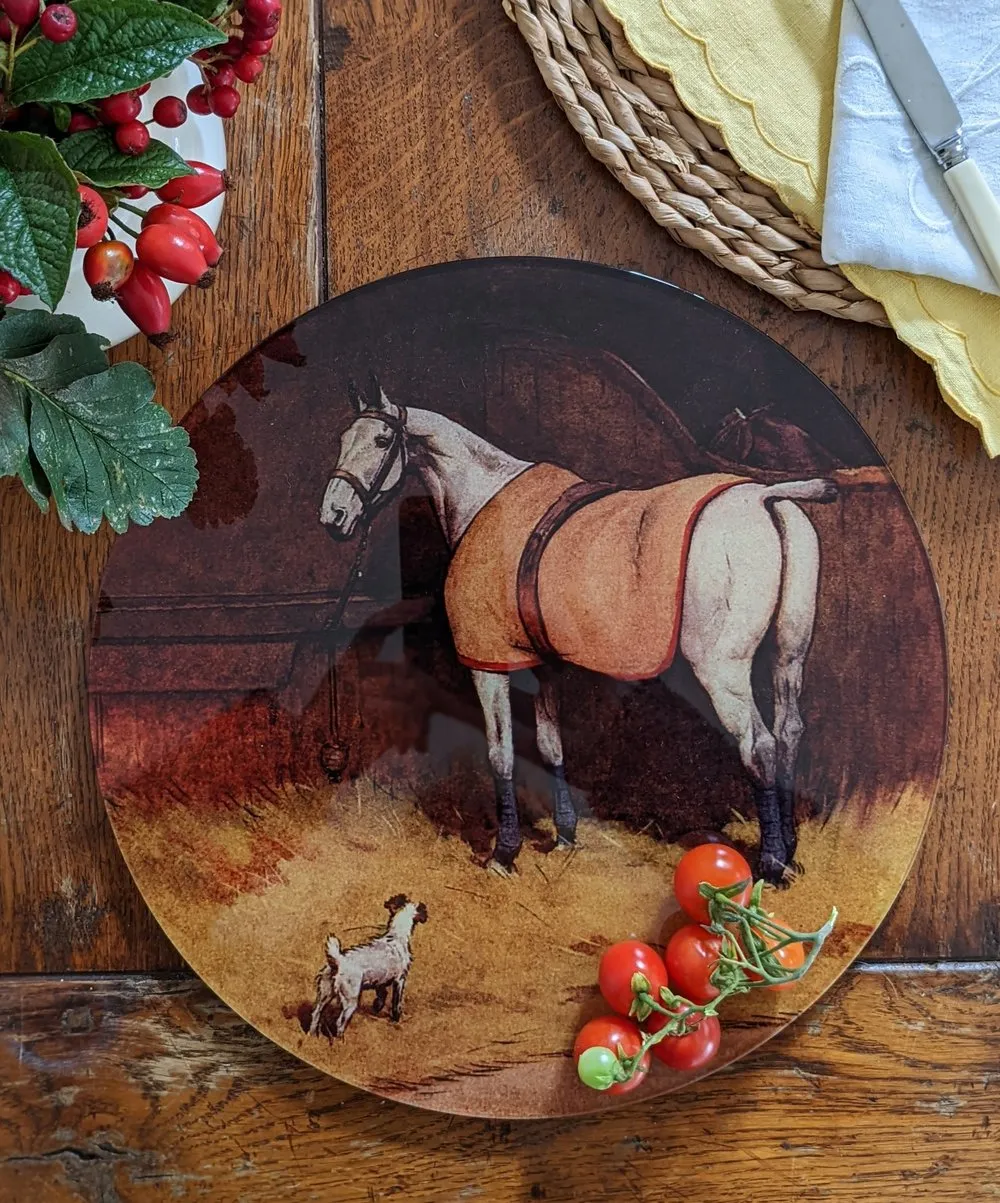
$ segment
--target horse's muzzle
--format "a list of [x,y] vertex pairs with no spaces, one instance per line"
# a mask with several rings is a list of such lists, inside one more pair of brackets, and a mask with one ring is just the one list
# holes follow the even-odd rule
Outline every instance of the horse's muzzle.
[[357,524],[357,519],[352,520],[348,520],[342,525],[337,524],[330,522],[320,522],[324,529],[331,538],[338,542],[346,542],[352,538]]

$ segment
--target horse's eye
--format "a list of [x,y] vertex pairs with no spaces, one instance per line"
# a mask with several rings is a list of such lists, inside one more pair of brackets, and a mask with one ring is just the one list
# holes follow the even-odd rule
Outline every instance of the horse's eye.
[[374,436],[374,443],[377,448],[387,448],[391,446],[392,442],[392,437],[390,434],[380,435],[382,434]]

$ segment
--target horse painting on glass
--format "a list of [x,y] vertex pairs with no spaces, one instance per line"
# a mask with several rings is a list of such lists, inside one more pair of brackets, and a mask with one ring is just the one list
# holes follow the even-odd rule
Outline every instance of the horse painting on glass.
[[[459,660],[470,668],[483,713],[497,804],[497,834],[489,867],[508,872],[523,844],[515,790],[509,673],[538,669],[535,718],[539,755],[552,774],[556,847],[574,847],[578,816],[566,781],[558,696],[550,670],[563,661],[622,680],[655,679],[668,669],[678,647],[705,690],[722,725],[735,741],[753,787],[761,834],[760,873],[777,886],[796,865],[795,766],[803,731],[799,700],[815,616],[821,555],[816,531],[798,502],[829,502],[837,496],[836,484],[822,477],[765,486],[737,474],[711,473],[639,491],[586,482],[565,469],[528,462],[506,453],[439,412],[405,408],[389,401],[373,373],[367,399],[352,381],[349,391],[357,416],[343,435],[340,458],[323,497],[320,520],[335,537],[348,538],[400,489],[408,470],[420,475],[453,558],[444,586],[447,610]],[[754,697],[751,666],[766,634],[773,629],[774,731],[765,723]],[[542,613],[543,587],[553,605]],[[554,563],[542,579],[546,553]]]
[[[798,928],[817,927],[836,903],[842,917],[807,982],[779,996],[757,993],[735,1002],[717,1065],[744,1054],[809,1004],[858,953],[896,896],[920,840],[941,759],[946,689],[940,614],[929,566],[911,519],[875,448],[824,386],[773,343],[720,310],[654,281],[604,269],[542,261],[490,261],[412,273],[357,291],[307,315],[251,353],[207,393],[186,419],[203,475],[188,517],[133,532],[116,546],[105,577],[90,665],[92,725],[100,779],[122,851],[154,912],[185,957],[226,1001],[273,1039],[324,1070],[392,1098],[457,1112],[502,1116],[557,1115],[622,1104],[578,1086],[569,1053],[576,1028],[602,1008],[594,983],[601,949],[631,933],[661,946],[680,921],[669,891],[673,866],[691,844],[713,839],[737,846],[769,885],[765,896]],[[687,1078],[664,1070],[628,1098],[674,1089]]]

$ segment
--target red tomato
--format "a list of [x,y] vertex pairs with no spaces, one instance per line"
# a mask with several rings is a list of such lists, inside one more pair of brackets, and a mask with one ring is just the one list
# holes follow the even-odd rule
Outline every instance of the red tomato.
[[[597,1017],[585,1024],[576,1037],[573,1050],[574,1062],[588,1047],[603,1046],[618,1054],[619,1050],[629,1057],[636,1055],[641,1047],[643,1036],[638,1026],[634,1021],[615,1015]],[[650,1067],[650,1055],[646,1053],[631,1079],[611,1086],[605,1093],[613,1095],[620,1095],[635,1089],[644,1079]]]
[[697,1004],[705,1004],[718,997],[720,991],[710,980],[717,965],[722,946],[721,937],[707,931],[698,924],[687,924],[674,933],[667,946],[665,958],[671,988],[677,993]]
[[[721,1042],[721,1025],[717,1016],[704,1017],[694,1030],[682,1036],[666,1037],[650,1050],[658,1060],[672,1069],[680,1071],[687,1071],[702,1067],[716,1056]],[[667,1017],[655,1012],[647,1020],[645,1026],[649,1032],[659,1031],[667,1021]]]
[[662,957],[650,946],[635,939],[616,943],[607,949],[601,957],[598,974],[598,984],[605,1001],[619,1014],[628,1016],[634,997],[631,984],[634,973],[641,973],[646,977],[650,987],[649,993],[659,1001],[659,989],[668,985],[667,973]]
[[[779,942],[774,937],[758,931],[757,933],[763,940],[768,949],[773,950],[773,955],[783,970],[794,971],[802,967],[805,960],[806,952],[804,944],[800,942],[789,944],[775,950],[774,946]],[[780,991],[789,989],[797,984],[797,980],[776,984],[771,984],[763,988],[773,991]],[[759,975],[747,970],[747,976],[752,980],[756,981],[761,980]],[[774,921],[782,926],[787,927],[783,920],[775,916]]]
[[677,866],[674,877],[674,892],[678,901],[689,917],[697,923],[706,924],[710,921],[707,900],[700,895],[699,887],[704,881],[718,888],[732,886],[746,880],[747,886],[733,901],[745,906],[749,900],[752,886],[752,874],[749,864],[739,852],[727,845],[713,843],[700,845],[685,853]]

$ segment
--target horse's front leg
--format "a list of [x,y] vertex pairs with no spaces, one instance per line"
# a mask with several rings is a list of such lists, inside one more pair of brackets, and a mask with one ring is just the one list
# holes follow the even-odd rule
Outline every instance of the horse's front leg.
[[536,736],[538,749],[544,763],[551,769],[553,776],[553,816],[559,845],[566,847],[575,844],[577,815],[566,779],[560,726],[557,687],[554,671],[549,668],[539,668],[537,672],[539,687],[535,700]]
[[512,723],[508,674],[472,669],[472,675],[484,716],[489,760],[495,783],[498,829],[491,865],[505,872],[510,872],[521,846],[521,834],[513,778],[514,761]]

